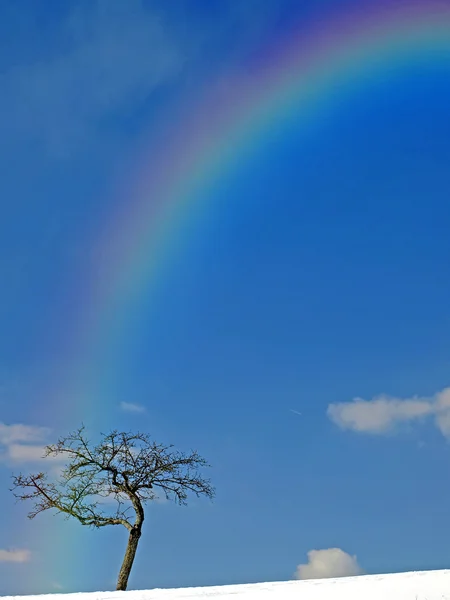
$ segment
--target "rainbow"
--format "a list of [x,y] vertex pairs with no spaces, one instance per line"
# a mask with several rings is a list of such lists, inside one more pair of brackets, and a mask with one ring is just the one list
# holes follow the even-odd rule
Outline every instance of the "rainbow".
[[[243,68],[222,75],[199,100],[187,104],[170,126],[162,129],[144,153],[125,194],[117,199],[112,214],[99,235],[99,247],[110,249],[98,256],[88,277],[84,276],[84,307],[77,324],[77,334],[72,341],[67,402],[79,406],[85,411],[99,389],[108,385],[104,375],[99,376],[95,367],[112,348],[118,348],[130,321],[133,304],[143,291],[151,297],[170,268],[172,257],[181,251],[189,234],[189,224],[199,218],[210,202],[209,190],[230,175],[235,167],[246,161],[274,130],[293,117],[308,122],[326,102],[349,96],[384,73],[413,64],[418,60],[450,61],[450,1],[428,0],[402,3],[373,0],[372,4],[326,14],[322,12],[306,26],[302,23],[284,38],[276,40]],[[58,394],[58,411],[71,412]]]

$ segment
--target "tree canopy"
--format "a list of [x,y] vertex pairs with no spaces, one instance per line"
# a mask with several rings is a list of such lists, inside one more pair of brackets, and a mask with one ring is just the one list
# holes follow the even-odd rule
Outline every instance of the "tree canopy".
[[[118,580],[117,589],[125,590],[144,522],[144,505],[163,494],[167,500],[171,500],[180,505],[186,505],[189,493],[213,499],[215,493],[209,479],[203,477],[200,470],[210,465],[195,451],[185,453],[175,450],[173,446],[156,443],[148,434],[114,431],[102,435],[101,441],[96,446],[87,439],[84,424],[79,429],[45,448],[44,457],[65,457],[67,462],[53,482],[45,472],[25,476],[21,474],[13,477],[14,486],[12,490],[17,500],[34,500],[34,505],[28,516],[31,520],[40,513],[53,508],[62,513],[68,518],[73,517],[83,525],[98,528],[110,525],[123,525],[130,533],[127,550]],[[107,512],[101,498],[115,499],[115,511]],[[105,505],[111,508],[111,502]]]

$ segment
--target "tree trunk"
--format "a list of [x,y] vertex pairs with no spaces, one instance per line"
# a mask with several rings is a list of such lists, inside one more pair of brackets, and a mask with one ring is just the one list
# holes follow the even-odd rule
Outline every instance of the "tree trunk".
[[134,527],[130,532],[126,551],[122,565],[119,574],[116,590],[124,591],[127,589],[128,579],[131,571],[135,556],[141,534],[141,527]]

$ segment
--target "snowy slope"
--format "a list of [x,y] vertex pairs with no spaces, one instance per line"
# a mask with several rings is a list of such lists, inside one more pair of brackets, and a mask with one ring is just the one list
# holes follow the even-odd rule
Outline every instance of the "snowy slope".
[[33,596],[4,596],[2,600],[11,600],[20,598],[46,600],[119,600],[126,597],[126,600],[175,600],[203,598],[212,599],[217,598],[235,600],[257,600],[262,599],[297,600],[450,600],[450,570],[444,570],[384,575],[361,576],[348,578],[302,581],[296,581],[213,587],[166,589],[120,592],[102,592],[71,594],[57,594]]

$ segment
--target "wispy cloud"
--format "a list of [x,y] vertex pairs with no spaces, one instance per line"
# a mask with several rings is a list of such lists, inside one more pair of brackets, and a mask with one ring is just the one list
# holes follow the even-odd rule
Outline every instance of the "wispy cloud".
[[96,495],[92,497],[102,505],[117,505],[119,501],[125,504],[129,504],[130,500],[127,495],[122,493],[116,494],[112,493],[108,495]]
[[386,395],[380,395],[368,400],[356,398],[349,402],[330,404],[327,410],[327,415],[336,425],[345,430],[350,430],[361,433],[380,435],[396,431],[401,424],[419,422],[427,418],[432,418],[436,427],[445,437],[450,438],[450,388],[446,388],[430,397],[414,397],[402,399]]
[[4,124],[12,140],[19,134],[55,153],[66,154],[104,134],[114,117],[124,117],[144,103],[155,89],[178,72],[183,62],[183,56],[162,18],[138,0],[93,0],[89,2],[77,2],[69,14],[47,32],[47,51],[34,60],[11,65],[3,71],[0,80],[2,90],[1,109],[8,116]]
[[122,402],[120,404],[121,411],[122,410],[126,412],[137,413],[141,413],[145,412],[146,408],[141,405],[136,404],[132,403]]
[[44,446],[40,445],[10,444],[7,448],[7,454],[10,459],[14,462],[18,463],[33,462],[38,462],[44,459]]
[[58,582],[56,581],[55,581],[51,583],[52,587],[57,590],[63,590],[64,588],[64,586]]
[[50,432],[50,428],[33,426],[19,424],[7,425],[0,422],[0,444],[7,445],[19,442],[35,442],[44,440]]
[[0,549],[0,562],[16,562],[21,563],[26,562],[30,560],[31,554],[29,550],[25,550],[21,549],[21,550],[16,549],[12,550],[8,550]]
[[330,549],[312,550],[308,552],[308,563],[298,565],[294,577],[301,580],[314,579],[334,578],[361,575],[365,573],[358,563],[356,556],[352,556],[339,548],[328,548]]
[[[43,461],[49,464],[61,463],[65,458],[61,456],[44,458],[45,445],[44,442],[51,431],[49,428],[43,427],[20,424],[14,424],[8,425],[4,423],[0,423],[0,462],[11,464],[36,463]],[[32,442],[42,442],[40,445]]]

